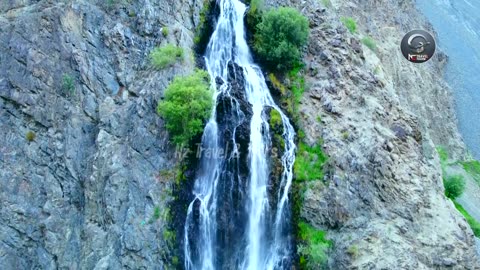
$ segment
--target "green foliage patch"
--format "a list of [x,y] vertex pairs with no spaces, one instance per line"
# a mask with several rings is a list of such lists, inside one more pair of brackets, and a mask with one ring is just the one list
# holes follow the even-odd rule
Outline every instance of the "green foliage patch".
[[167,37],[169,33],[169,28],[167,26],[163,26],[165,27],[162,27],[162,35],[165,37]]
[[25,136],[27,141],[30,142],[34,141],[36,137],[36,136],[35,132],[31,131],[28,131]]
[[472,160],[468,161],[460,162],[466,172],[471,175],[478,184],[480,184],[480,162],[476,160]]
[[453,200],[460,196],[464,192],[465,188],[465,179],[460,175],[451,175],[453,176],[448,176],[443,179],[445,190],[445,195]]
[[295,174],[296,180],[301,182],[306,181],[310,181],[319,180],[323,179],[324,174],[323,171],[323,166],[328,158],[323,152],[320,144],[310,146],[303,142],[299,142],[294,167]]
[[356,33],[357,27],[357,25],[354,19],[350,17],[343,17],[342,16],[341,21],[350,32],[351,33],[353,34]]
[[301,61],[301,48],[306,45],[309,35],[309,20],[295,9],[287,7],[281,7],[276,9],[272,9],[263,13],[261,22],[256,25],[256,29],[254,37],[254,44],[253,48],[263,61],[271,65],[279,70],[284,70],[289,69]]
[[183,49],[174,45],[170,44],[167,44],[166,46],[154,48],[150,54],[150,59],[153,66],[158,69],[163,69],[174,64],[178,61],[182,60],[183,58]]
[[328,258],[327,253],[329,249],[333,246],[333,241],[326,239],[326,231],[318,230],[312,226],[304,222],[299,222],[298,227],[299,241],[300,239],[301,243],[298,247],[298,253],[300,257],[300,269],[321,269],[325,268]]
[[375,52],[377,51],[377,47],[375,41],[370,37],[365,37],[361,39],[361,42],[372,51]]
[[74,80],[72,76],[68,74],[63,74],[62,79],[62,88],[63,92],[67,95],[73,95],[75,91],[75,89]]
[[467,222],[470,226],[473,232],[476,237],[480,237],[480,223],[471,216],[460,204],[454,201],[455,206],[460,213],[464,216]]
[[165,119],[166,129],[170,134],[174,143],[181,145],[186,145],[195,136],[202,132],[205,120],[209,118],[213,105],[212,90],[211,92],[209,83],[209,76],[207,72],[200,70],[196,70],[192,75],[183,77],[176,77],[166,90],[164,99],[159,102],[157,109],[158,113]]

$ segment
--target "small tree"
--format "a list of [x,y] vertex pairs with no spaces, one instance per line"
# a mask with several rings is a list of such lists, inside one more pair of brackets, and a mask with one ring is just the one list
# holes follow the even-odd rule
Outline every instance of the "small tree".
[[270,10],[264,13],[262,20],[256,27],[254,49],[263,60],[279,69],[287,69],[292,67],[297,63],[301,61],[301,48],[307,44],[309,33],[309,23],[307,18],[302,15],[295,9],[286,7]]
[[465,181],[462,175],[454,175],[448,177],[444,179],[445,194],[448,198],[455,199],[460,196],[461,196],[464,191],[465,187]]
[[167,132],[168,130],[175,144],[186,144],[195,136],[203,130],[204,121],[209,118],[213,104],[213,100],[209,82],[209,74],[204,71],[198,70],[190,76],[180,77],[176,77],[171,84],[166,88],[164,100],[160,101],[157,108],[158,113],[165,119]]

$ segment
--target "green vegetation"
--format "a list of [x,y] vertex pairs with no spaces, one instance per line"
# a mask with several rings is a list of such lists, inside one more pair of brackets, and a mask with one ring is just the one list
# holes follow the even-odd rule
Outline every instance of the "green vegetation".
[[445,190],[445,195],[449,198],[453,200],[460,196],[464,192],[465,186],[465,181],[462,175],[454,175],[452,176],[448,176],[443,179]]
[[466,172],[472,176],[476,182],[480,185],[480,162],[476,160],[472,160],[468,161],[460,162]]
[[455,206],[460,213],[464,216],[467,222],[470,226],[473,232],[476,237],[480,237],[480,223],[473,218],[460,204],[454,201]]
[[163,26],[165,27],[162,27],[162,35],[165,37],[167,37],[169,33],[169,28],[167,26]]
[[255,31],[256,26],[261,22],[262,18],[263,11],[264,9],[263,0],[251,0],[248,4],[249,4],[249,8],[247,13],[246,16],[246,21],[247,25],[251,30]]
[[366,46],[372,51],[375,52],[377,51],[377,47],[375,41],[370,37],[366,37],[362,38],[361,42]]
[[300,222],[298,225],[299,235],[299,240],[301,240],[301,243],[298,247],[298,253],[300,257],[300,269],[321,269],[325,268],[328,258],[327,253],[329,249],[333,246],[333,241],[326,239],[326,232],[319,230],[304,222]]
[[277,110],[273,109],[271,109],[270,114],[270,120],[269,122],[271,127],[277,128],[281,128],[283,126],[283,122],[280,114]]
[[157,205],[154,209],[153,218],[154,220],[158,220],[160,217],[160,209]]
[[31,131],[28,131],[25,136],[27,141],[30,142],[34,141],[36,137],[36,136],[35,132]]
[[354,19],[350,17],[345,17],[341,18],[341,21],[350,32],[350,33],[354,34],[356,32],[357,28],[357,27],[356,23]]
[[198,45],[199,44],[203,41],[204,41],[208,40],[207,29],[208,25],[207,24],[207,17],[210,11],[211,7],[211,1],[209,0],[204,0],[202,9],[199,14],[200,18],[199,23],[196,28],[196,31],[194,39],[194,43]]
[[438,146],[436,149],[439,155],[440,159],[442,165],[446,165],[449,157],[448,158],[448,154],[445,148],[441,146]]
[[157,108],[158,113],[165,119],[166,127],[172,138],[174,143],[181,145],[188,144],[192,138],[202,132],[203,128],[204,122],[209,117],[213,104],[212,93],[210,89],[208,72],[198,70],[189,76],[175,78],[165,91],[165,96],[164,100],[160,101]]
[[327,156],[323,152],[320,144],[313,146],[309,146],[303,142],[298,143],[297,155],[295,160],[294,169],[297,182],[298,181],[306,181],[323,180],[323,165],[328,160]]
[[174,231],[172,230],[165,229],[163,232],[163,238],[168,245],[171,246],[175,243],[176,235]]
[[183,49],[179,47],[175,46],[171,44],[167,44],[166,46],[154,48],[150,54],[150,59],[153,66],[158,69],[163,69],[176,63],[177,61],[182,60],[183,56]]
[[266,63],[279,70],[286,70],[291,68],[298,64],[301,60],[301,48],[307,44],[309,33],[309,26],[308,19],[299,13],[296,9],[285,7],[281,7],[277,9],[271,9],[263,14],[261,22],[256,25],[254,37],[254,50]]
[[75,90],[74,80],[72,76],[68,74],[64,74],[62,77],[62,89],[66,95],[72,95],[74,94]]
[[342,138],[343,140],[347,140],[349,137],[349,132],[348,131],[344,131],[343,133],[342,131]]
[[[476,237],[480,237],[480,223],[476,220],[457,202],[454,200],[458,197],[464,192],[465,186],[465,179],[460,175],[447,176],[446,172],[446,168],[448,164],[449,155],[445,148],[441,147],[437,147],[437,151],[439,155],[442,168],[443,175],[443,179],[445,190],[445,195],[453,201],[456,208],[465,218],[467,222],[470,226]],[[455,162],[452,164],[460,163],[463,167],[465,171],[473,177],[476,181],[480,183],[477,177],[480,177],[480,162],[474,160],[469,161],[459,162]]]

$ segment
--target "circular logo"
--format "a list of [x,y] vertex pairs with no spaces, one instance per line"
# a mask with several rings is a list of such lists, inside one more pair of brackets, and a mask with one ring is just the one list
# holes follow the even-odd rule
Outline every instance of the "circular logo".
[[435,40],[431,34],[425,31],[421,30],[413,30],[406,34],[402,40],[401,45],[401,49],[402,53],[407,60],[414,63],[422,63],[427,61],[432,58],[435,52],[436,46]]

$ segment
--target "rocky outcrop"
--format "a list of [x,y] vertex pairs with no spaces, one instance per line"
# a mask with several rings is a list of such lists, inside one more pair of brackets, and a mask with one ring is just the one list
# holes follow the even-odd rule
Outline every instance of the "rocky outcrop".
[[[324,150],[329,157],[324,181],[309,185],[300,215],[310,223],[321,229],[326,229],[335,243],[329,264],[332,269],[475,269],[480,267],[475,251],[473,234],[467,223],[444,195],[439,159],[435,150],[435,144],[445,144],[457,155],[463,155],[463,145],[456,129],[449,91],[439,75],[444,60],[441,53],[426,65],[413,65],[404,60],[397,46],[405,32],[412,27],[424,28],[425,23],[415,9],[411,1],[332,1],[330,6],[323,6],[322,1],[285,2],[269,0],[269,4],[283,4],[295,6],[310,18],[311,36],[305,59],[307,66],[307,90],[302,100],[300,126],[305,132],[307,142],[313,143],[322,137]],[[341,16],[350,16],[357,20],[358,29],[356,34],[351,34],[340,22]],[[373,35],[378,49],[373,51],[362,44],[360,38]]]
[[[423,66],[407,66],[397,50],[397,43],[408,25],[412,25],[412,18],[418,18],[417,25],[426,24],[416,15],[412,2],[404,1],[398,4],[386,1],[377,3],[381,10],[396,10],[399,20],[387,19],[366,2],[355,3],[344,1],[335,2],[336,10],[326,9],[317,2],[309,1],[299,4],[276,1],[266,1],[270,5],[296,5],[311,18],[312,36],[307,55],[309,88],[302,102],[301,126],[306,132],[306,139],[312,143],[323,137],[325,150],[330,157],[325,183],[315,183],[306,193],[302,216],[311,223],[328,230],[336,244],[330,262],[332,269],[385,269],[478,268],[478,262],[474,249],[474,238],[464,219],[458,214],[450,202],[444,198],[439,162],[433,144],[445,144],[454,155],[462,156],[464,151],[463,145],[456,129],[448,87],[438,77],[445,60],[440,53],[435,60]],[[353,16],[358,20],[361,33],[354,36],[348,33],[340,23],[340,16]],[[362,22],[366,25],[388,25],[387,29],[397,31],[398,40],[389,35],[387,39],[379,38],[380,34],[362,27]],[[371,51],[360,43],[361,34],[373,36],[378,42],[377,50]],[[364,13],[353,13],[353,8],[368,10]],[[318,123],[317,116],[321,116],[322,122]]]
[[[0,200],[0,269],[164,269],[169,263],[169,251],[164,238],[172,178],[161,171],[170,170],[175,164],[175,157],[161,119],[156,114],[156,104],[168,82],[177,74],[186,74],[193,69],[193,61],[189,56],[193,41],[193,30],[199,22],[199,12],[203,3],[195,0],[173,1],[148,0],[136,1],[0,1],[0,137]],[[151,70],[148,61],[148,54],[152,47],[171,42],[185,48],[185,61],[162,71]],[[32,141],[27,140],[26,135],[31,130],[35,135]]]

